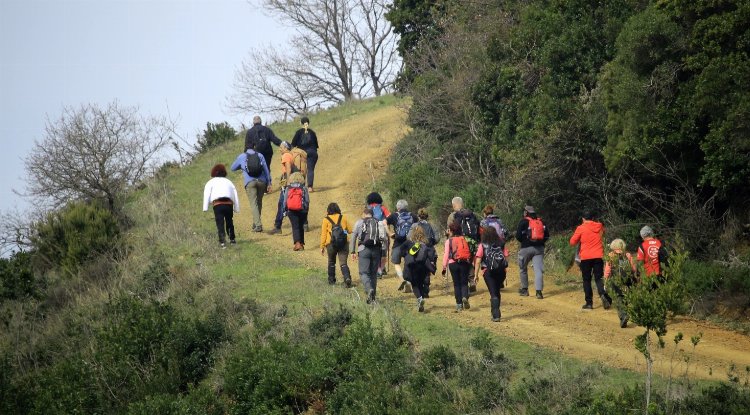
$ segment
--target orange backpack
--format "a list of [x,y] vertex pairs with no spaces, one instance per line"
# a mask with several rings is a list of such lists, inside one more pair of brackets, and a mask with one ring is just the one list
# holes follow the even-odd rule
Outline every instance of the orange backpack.
[[462,236],[450,238],[449,243],[450,258],[457,262],[470,261],[471,257],[470,249],[467,240]]
[[544,227],[543,223],[540,218],[535,218],[527,217],[528,223],[529,224],[528,239],[531,241],[544,241]]

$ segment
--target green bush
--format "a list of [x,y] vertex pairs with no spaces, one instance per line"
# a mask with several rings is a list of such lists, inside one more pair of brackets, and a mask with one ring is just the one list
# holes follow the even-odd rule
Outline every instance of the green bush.
[[199,153],[204,153],[210,149],[231,141],[237,138],[237,133],[234,128],[230,126],[227,122],[223,122],[215,124],[208,122],[207,121],[206,128],[203,132],[203,134],[198,136],[195,148]]
[[692,260],[687,260],[683,269],[683,279],[686,290],[693,298],[701,298],[709,295],[726,293],[738,296],[750,296],[750,268],[742,267],[729,267],[721,264]]
[[119,237],[121,230],[118,221],[110,211],[95,204],[79,202],[72,202],[60,210],[48,214],[45,219],[35,224],[31,241],[35,250],[34,257],[39,259],[42,267],[48,269],[58,267],[66,274],[71,275],[75,274],[81,266],[99,255],[114,252],[119,246]]
[[20,251],[14,253],[8,258],[0,258],[0,302],[5,299],[18,300],[26,298],[38,298],[41,294],[43,287],[43,280],[35,275],[32,266],[32,253]]
[[129,415],[150,415],[154,414],[165,415],[222,415],[227,413],[226,403],[221,401],[217,395],[206,387],[201,387],[193,388],[186,394],[157,394],[148,396],[144,399],[138,402],[131,403],[128,407],[126,413]]

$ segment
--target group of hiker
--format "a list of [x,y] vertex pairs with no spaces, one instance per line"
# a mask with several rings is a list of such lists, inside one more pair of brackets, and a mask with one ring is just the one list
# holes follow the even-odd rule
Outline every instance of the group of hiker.
[[[357,262],[360,279],[368,304],[376,300],[378,282],[391,264],[400,283],[398,290],[415,295],[418,312],[424,312],[425,301],[430,295],[431,276],[436,275],[438,256],[436,246],[439,239],[426,209],[419,209],[416,214],[411,211],[406,200],[397,200],[395,212],[390,212],[379,193],[373,192],[366,196],[361,216],[353,225],[335,202],[329,204],[321,224],[320,253],[328,258],[327,275],[329,284],[335,284],[337,262],[345,287],[353,286],[347,257]],[[273,155],[272,143],[279,147],[281,155],[280,192],[272,234],[280,234],[284,216],[289,218],[295,251],[304,250],[315,167],[317,160],[318,141],[307,117],[303,117],[291,143],[280,139],[256,116],[246,136],[244,152],[237,156],[229,169],[242,172],[253,219],[252,232],[262,232],[261,216],[263,195],[273,190],[269,165]],[[461,196],[451,199],[452,210],[447,220],[442,259],[442,276],[451,275],[456,313],[470,308],[469,299],[482,276],[489,292],[492,321],[501,321],[501,290],[505,285],[509,254],[506,244],[511,235],[490,204],[483,209],[481,219],[465,206]],[[659,277],[667,252],[650,227],[644,226],[640,233],[644,242],[639,246],[635,260],[626,250],[626,243],[621,238],[611,241],[606,259],[604,253],[604,226],[586,211],[569,242],[578,248],[576,256],[582,275],[585,303],[582,310],[593,310],[593,279],[604,309],[609,309],[613,301],[605,289],[603,279],[612,278],[612,291],[616,294],[621,328],[627,327],[628,317],[623,308],[623,291],[636,283],[638,271],[637,261],[641,262],[647,277]],[[544,300],[544,254],[549,231],[533,206],[527,205],[513,235],[519,243],[518,260],[520,279],[519,296],[529,297],[528,265],[533,267],[535,298]],[[228,178],[224,164],[216,164],[211,171],[211,178],[204,187],[203,211],[212,204],[221,248],[225,248],[227,235],[231,244],[236,243],[232,213],[239,212],[237,190]]]

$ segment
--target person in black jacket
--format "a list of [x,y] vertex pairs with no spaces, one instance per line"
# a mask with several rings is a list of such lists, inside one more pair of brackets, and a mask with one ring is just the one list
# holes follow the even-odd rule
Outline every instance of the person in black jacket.
[[281,145],[282,140],[279,139],[270,128],[262,125],[260,116],[253,116],[253,126],[247,131],[245,139],[245,147],[244,152],[248,149],[253,149],[263,155],[269,168],[272,164],[271,161],[273,154],[273,150],[271,143],[275,144],[277,146]]
[[319,148],[317,136],[313,130],[309,128],[309,118],[305,116],[301,118],[302,128],[296,131],[291,144],[293,148],[300,148],[307,153],[307,180],[309,192],[313,192],[314,176],[314,172],[318,157],[318,148]]
[[[529,296],[528,289],[529,285],[527,268],[530,262],[533,265],[535,276],[536,299],[543,299],[543,261],[545,244],[549,237],[549,232],[540,219],[533,206],[525,206],[523,216],[518,225],[516,232],[516,239],[520,242],[521,246],[518,253],[518,260],[520,275],[520,285],[519,294],[522,296]],[[540,232],[533,232],[532,220],[539,224]]]

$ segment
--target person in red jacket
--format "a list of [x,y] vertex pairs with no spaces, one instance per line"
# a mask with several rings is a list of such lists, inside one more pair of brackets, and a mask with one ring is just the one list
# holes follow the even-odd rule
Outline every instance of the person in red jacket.
[[663,268],[667,258],[667,252],[662,242],[654,236],[654,232],[650,226],[644,226],[640,231],[640,235],[643,240],[637,251],[637,260],[643,263],[645,276],[653,282],[654,280],[661,281]]
[[580,245],[579,255],[581,260],[580,267],[582,274],[585,297],[585,303],[582,308],[584,310],[589,310],[593,309],[593,294],[591,282],[593,276],[604,309],[609,309],[612,302],[611,298],[606,292],[602,279],[604,271],[603,253],[603,237],[605,229],[602,223],[595,221],[592,212],[585,212],[582,219],[582,224],[577,227],[574,234],[569,241],[571,246]]

